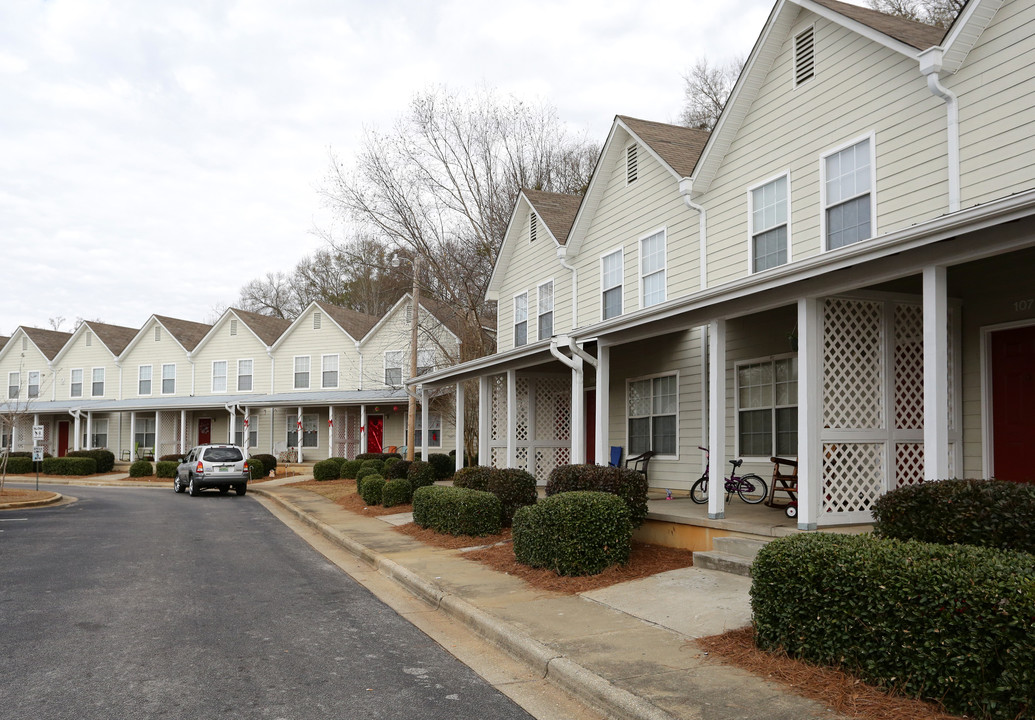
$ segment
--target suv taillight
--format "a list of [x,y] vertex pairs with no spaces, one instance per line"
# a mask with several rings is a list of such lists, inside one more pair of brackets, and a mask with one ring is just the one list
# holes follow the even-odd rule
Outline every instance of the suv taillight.
[[202,460],[197,463],[196,469],[196,473],[199,474],[204,474],[204,466]]
[[248,462],[246,459],[243,466],[243,470],[247,475],[248,471]]

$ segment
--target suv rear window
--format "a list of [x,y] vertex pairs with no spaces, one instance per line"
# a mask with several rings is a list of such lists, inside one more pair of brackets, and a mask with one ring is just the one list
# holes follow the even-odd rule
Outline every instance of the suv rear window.
[[243,460],[243,456],[241,452],[238,448],[233,447],[231,448],[209,448],[205,450],[204,456],[204,460],[215,462],[235,462]]

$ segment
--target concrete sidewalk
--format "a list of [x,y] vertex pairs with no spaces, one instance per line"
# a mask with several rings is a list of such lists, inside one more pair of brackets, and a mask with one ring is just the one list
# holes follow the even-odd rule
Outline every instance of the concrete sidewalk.
[[674,571],[574,596],[537,590],[519,579],[463,558],[463,552],[430,547],[396,531],[385,520],[359,516],[320,496],[300,488],[263,483],[249,487],[250,491],[272,500],[336,544],[348,550],[443,613],[450,616],[608,717],[662,720],[675,718],[718,720],[751,719],[798,720],[841,717],[821,705],[791,693],[779,685],[709,659],[693,640],[750,623],[748,592],[751,580],[730,574],[692,568]]

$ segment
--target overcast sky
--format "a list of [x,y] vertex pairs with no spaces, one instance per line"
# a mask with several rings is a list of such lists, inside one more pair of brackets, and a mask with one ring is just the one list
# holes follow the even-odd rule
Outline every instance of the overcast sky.
[[233,304],[242,284],[269,271],[287,271],[322,242],[310,231],[331,221],[316,192],[326,173],[330,148],[348,163],[366,127],[389,127],[415,91],[439,84],[457,92],[487,84],[500,92],[555,104],[563,121],[602,144],[616,113],[665,122],[676,121],[683,101],[683,75],[699,56],[720,60],[748,54],[772,7],[771,0],[575,0],[480,2],[473,0],[226,0],[2,0],[0,12],[0,334],[8,335],[19,325],[49,327],[48,318],[63,316],[67,332],[77,317],[139,328],[152,313],[205,322],[214,318],[214,307]]

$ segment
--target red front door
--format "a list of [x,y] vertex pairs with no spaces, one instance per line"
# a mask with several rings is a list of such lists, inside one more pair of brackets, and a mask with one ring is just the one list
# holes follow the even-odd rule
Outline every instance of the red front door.
[[70,423],[66,421],[62,421],[58,423],[58,440],[57,457],[63,457],[67,454],[69,446],[69,437]]
[[211,419],[207,418],[201,418],[198,423],[198,445],[211,444]]
[[1014,481],[1035,482],[1035,468],[1026,455],[1035,434],[1035,414],[1031,411],[1035,403],[1035,326],[993,332],[991,337],[992,391],[993,476],[998,479]]
[[368,424],[367,452],[374,453],[379,453],[383,452],[383,416],[379,415],[370,415],[367,420]]

